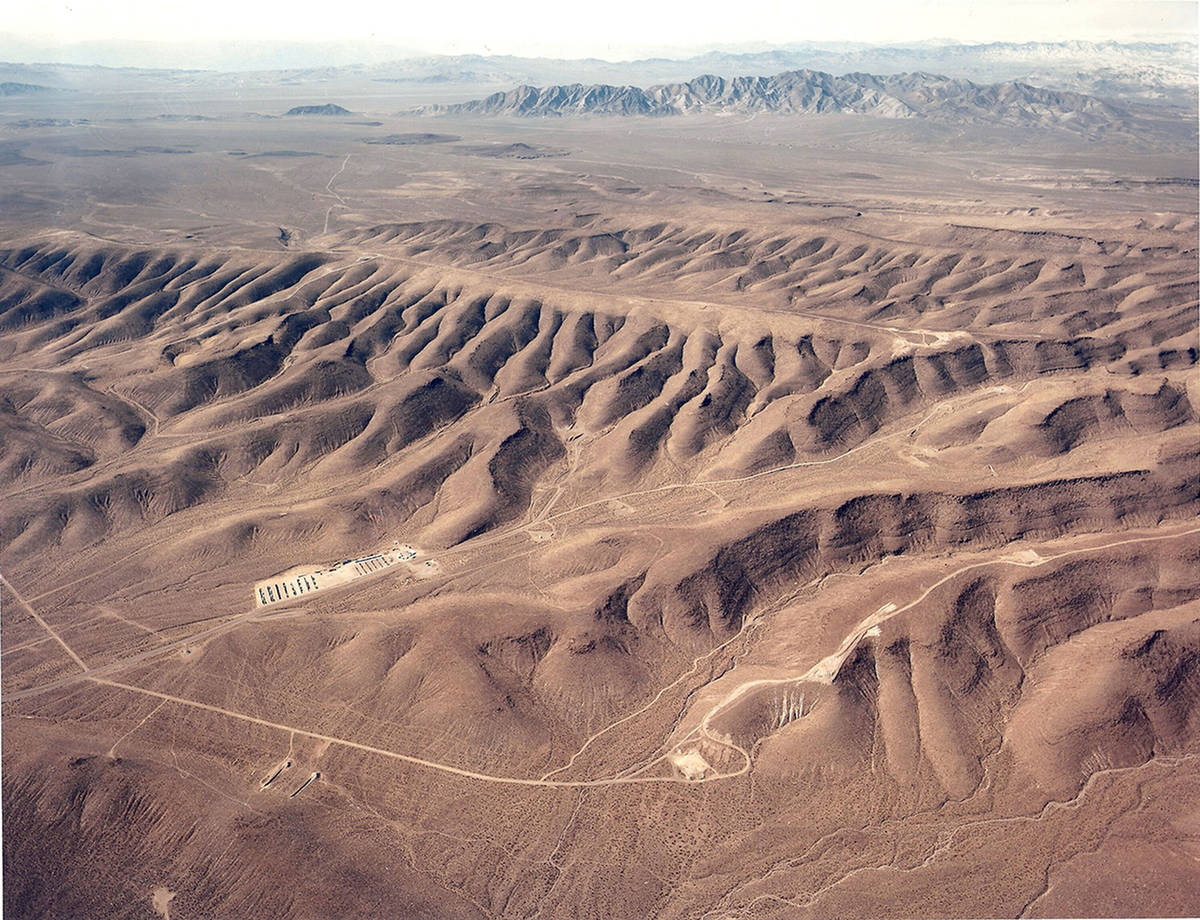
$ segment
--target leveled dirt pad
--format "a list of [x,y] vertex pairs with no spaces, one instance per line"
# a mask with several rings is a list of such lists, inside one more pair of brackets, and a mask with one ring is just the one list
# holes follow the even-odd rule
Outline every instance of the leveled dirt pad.
[[267,606],[297,599],[320,591],[351,584],[358,579],[379,573],[400,565],[408,581],[414,576],[429,577],[439,569],[435,560],[419,559],[420,553],[411,546],[397,544],[389,551],[373,553],[320,566],[299,566],[257,583],[252,594],[258,606]]

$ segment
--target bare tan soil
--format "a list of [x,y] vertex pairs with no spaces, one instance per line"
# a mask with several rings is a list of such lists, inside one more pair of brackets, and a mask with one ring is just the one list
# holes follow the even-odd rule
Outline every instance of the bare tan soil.
[[[701,918],[1196,915],[1200,734],[1200,469],[1195,188],[1150,179],[1195,176],[1195,152],[1091,144],[1071,135],[970,133],[861,118],[497,121],[379,117],[379,125],[227,116],[212,122],[137,120],[17,130],[27,162],[0,166],[0,564],[2,572],[5,916]],[[307,560],[353,560],[397,541],[422,548],[405,578],[387,572],[261,607],[254,586]],[[473,155],[518,143],[564,155],[531,159]],[[376,140],[437,130],[454,141],[405,145]]]

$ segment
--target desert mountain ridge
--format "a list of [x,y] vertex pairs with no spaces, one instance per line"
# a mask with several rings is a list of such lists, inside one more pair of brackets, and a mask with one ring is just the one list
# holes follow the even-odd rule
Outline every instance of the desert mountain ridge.
[[837,76],[819,71],[796,70],[769,77],[746,76],[728,79],[708,73],[683,83],[660,84],[649,87],[575,84],[543,87],[525,86],[463,103],[419,107],[418,112],[431,115],[456,114],[538,116],[590,115],[635,115],[664,116],[705,112],[748,114],[776,113],[793,114],[854,113],[893,118],[923,117],[943,120],[1039,126],[1070,126],[1079,129],[1100,128],[1120,121],[1123,111],[1099,99],[1081,94],[1048,90],[1013,81],[985,86],[966,80],[925,73],[910,73],[882,76],[860,73]]
[[291,108],[284,114],[288,116],[336,116],[353,114],[349,110],[339,105],[331,103],[323,104],[299,105]]

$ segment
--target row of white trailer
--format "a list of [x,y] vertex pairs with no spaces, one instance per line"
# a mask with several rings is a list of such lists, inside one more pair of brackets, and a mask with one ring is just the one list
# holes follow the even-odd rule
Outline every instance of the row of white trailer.
[[287,599],[295,598],[320,589],[320,585],[317,578],[317,572],[307,574],[302,574],[289,579],[281,579],[273,583],[259,584],[256,588],[258,604],[264,606]]

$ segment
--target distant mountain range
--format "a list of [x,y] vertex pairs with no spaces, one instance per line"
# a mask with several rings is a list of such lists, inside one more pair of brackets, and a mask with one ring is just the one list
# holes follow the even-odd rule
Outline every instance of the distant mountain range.
[[1122,99],[1181,102],[1194,98],[1197,86],[1197,44],[1185,42],[1167,43],[1072,42],[1049,42],[966,44],[926,43],[910,46],[804,44],[751,53],[712,52],[685,59],[654,58],[627,62],[610,62],[592,59],[575,61],[476,55],[418,58],[369,67],[382,82],[418,82],[444,84],[541,84],[579,81],[645,84],[686,80],[701,72],[727,77],[808,69],[834,73],[936,72],[984,83],[1012,81]]
[[1097,98],[1081,94],[1048,90],[1017,82],[981,85],[965,80],[923,73],[880,76],[858,73],[839,76],[812,70],[797,70],[772,76],[725,78],[708,74],[688,81],[645,87],[585,83],[544,87],[524,86],[465,103],[419,107],[418,113],[432,115],[468,114],[537,117],[578,115],[667,116],[706,112],[810,114],[849,113],[894,118],[925,117],[959,122],[1092,129],[1113,124],[1125,115],[1121,110]]
[[[931,42],[903,45],[800,43],[747,53],[715,51],[687,58],[649,58],[632,61],[537,58],[496,55],[415,55],[398,48],[370,45],[228,44],[207,54],[202,42],[168,46],[90,44],[86,46],[42,47],[0,36],[0,60],[61,61],[57,64],[0,64],[0,79],[99,92],[134,81],[140,86],[181,81],[189,86],[259,84],[326,86],[364,80],[412,86],[461,87],[476,91],[532,84],[588,83],[649,85],[689,80],[702,72],[729,78],[807,69],[831,73],[943,73],[980,83],[1020,82],[1129,102],[1170,102],[1194,110],[1197,87],[1197,42],[1001,42],[978,44]],[[154,61],[173,62],[171,68],[152,71],[81,66],[86,59],[94,63],[148,64]],[[184,72],[183,67],[209,68]]]

